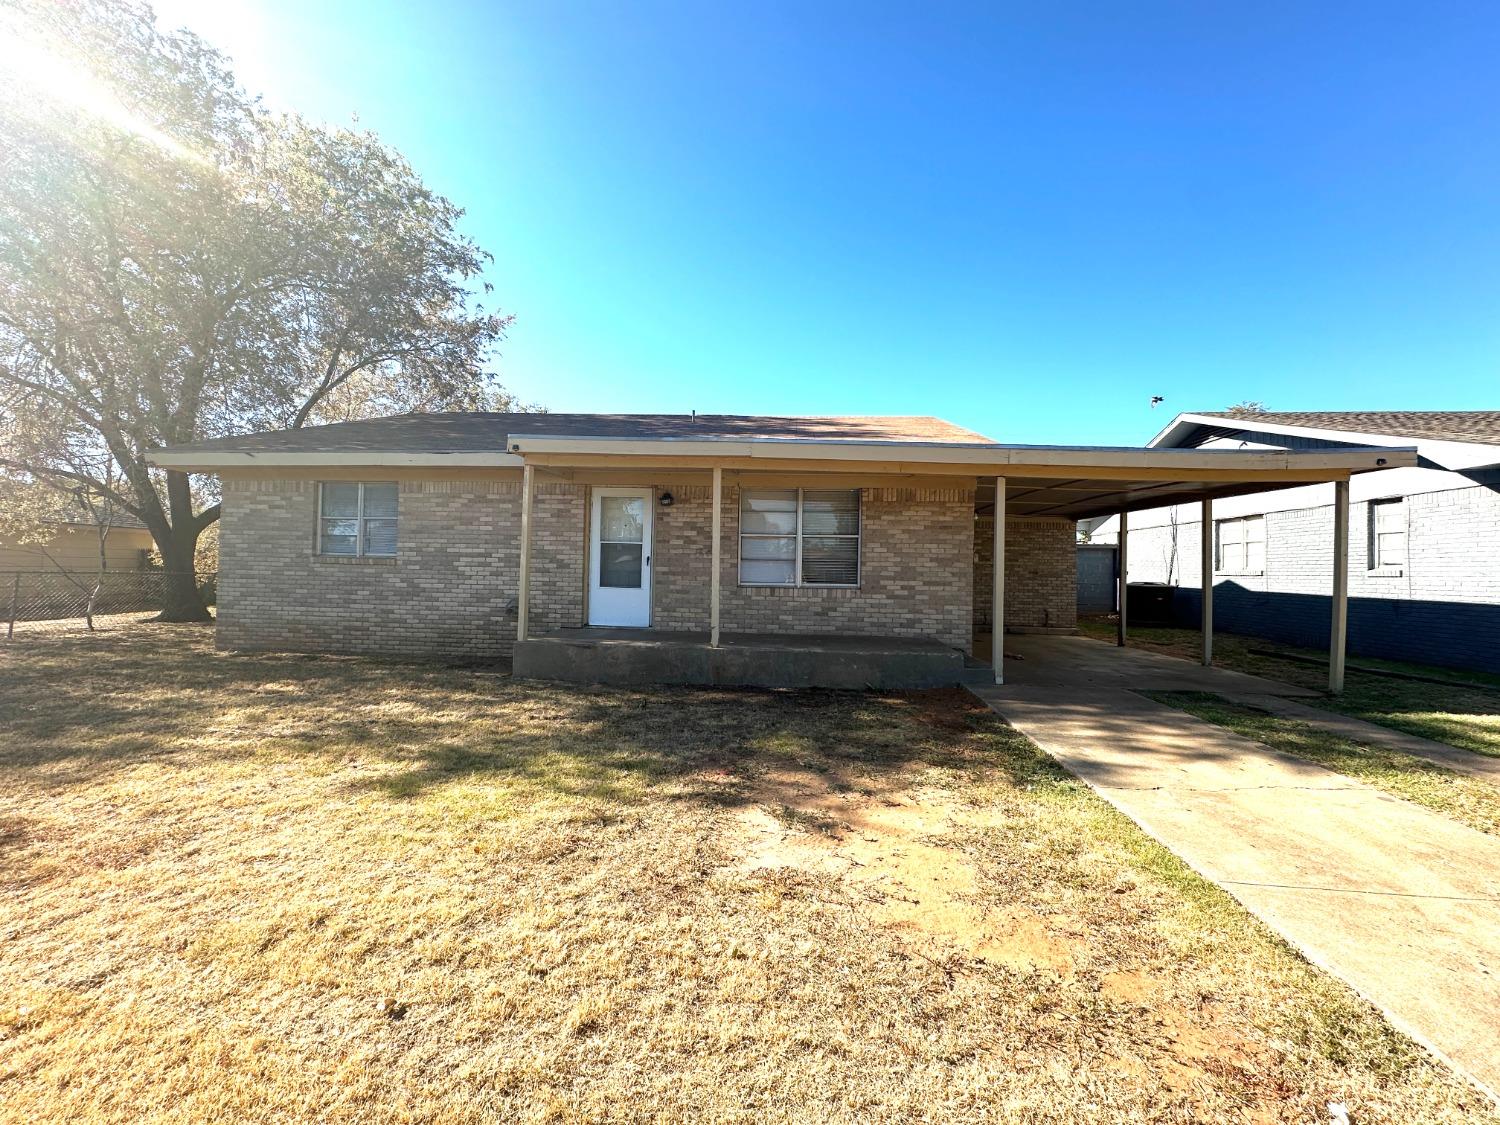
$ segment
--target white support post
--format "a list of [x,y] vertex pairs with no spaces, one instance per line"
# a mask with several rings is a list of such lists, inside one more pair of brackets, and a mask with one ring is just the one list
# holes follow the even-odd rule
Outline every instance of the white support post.
[[1119,517],[1119,527],[1117,553],[1118,566],[1117,587],[1118,612],[1117,635],[1117,646],[1122,647],[1126,645],[1127,631],[1128,514],[1122,510]]
[[1004,684],[1005,574],[1005,554],[1006,542],[1005,529],[1007,504],[1006,493],[1006,478],[998,476],[995,480],[995,490],[992,583],[992,662],[996,685]]
[[1347,479],[1335,482],[1334,515],[1334,534],[1331,623],[1329,659],[1329,691],[1333,694],[1341,694],[1344,688],[1347,632],[1349,523],[1350,509],[1350,486]]
[[710,646],[717,649],[720,644],[721,557],[722,483],[722,468],[715,466],[712,471],[711,557],[710,604]]
[[1201,502],[1201,551],[1200,555],[1202,600],[1201,605],[1202,663],[1205,667],[1212,667],[1213,649],[1214,546],[1214,528],[1212,499],[1206,499]]
[[522,643],[528,639],[529,586],[529,562],[531,529],[533,478],[533,466],[529,462],[523,466],[520,550],[518,573],[517,641]]

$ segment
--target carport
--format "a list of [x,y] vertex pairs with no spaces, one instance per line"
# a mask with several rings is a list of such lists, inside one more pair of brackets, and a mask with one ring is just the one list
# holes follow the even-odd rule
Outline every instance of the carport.
[[[1128,513],[1194,501],[1201,505],[1203,574],[1213,573],[1213,502],[1220,498],[1271,491],[1313,483],[1333,483],[1336,491],[1330,535],[1332,542],[1329,691],[1342,692],[1346,651],[1350,477],[1354,474],[1417,464],[1416,449],[1375,448],[1331,451],[1017,447],[996,447],[986,451],[996,471],[977,476],[977,514],[994,516],[992,663],[995,683],[1004,683],[1005,523],[1009,517],[1063,517],[1074,520],[1119,515],[1118,618],[1117,645],[1125,646],[1128,628],[1125,589],[1129,544]],[[1205,581],[1202,602],[1202,664],[1213,665],[1213,583]]]

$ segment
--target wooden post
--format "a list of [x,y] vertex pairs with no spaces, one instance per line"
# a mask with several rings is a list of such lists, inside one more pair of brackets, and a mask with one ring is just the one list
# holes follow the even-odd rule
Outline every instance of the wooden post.
[[7,640],[13,639],[15,621],[18,614],[20,589],[20,575],[18,571],[13,577],[10,613],[7,629]]
[[517,642],[525,642],[528,638],[529,590],[529,561],[531,529],[533,479],[533,466],[527,462],[523,468],[523,486],[521,520],[520,551],[518,577]]
[[721,539],[722,517],[722,467],[715,466],[712,471],[711,558],[710,603],[710,646],[717,649],[720,644],[720,617],[722,548]]
[[1341,694],[1344,688],[1347,630],[1349,517],[1350,513],[1350,485],[1348,479],[1335,482],[1332,603],[1329,661],[1329,691],[1333,694]]
[[1201,606],[1202,664],[1206,667],[1212,666],[1213,646],[1213,614],[1215,543],[1212,499],[1206,499],[1201,502],[1201,581],[1202,599]]
[[1127,631],[1128,515],[1123,510],[1119,517],[1119,527],[1117,553],[1118,568],[1117,585],[1118,614],[1117,631],[1117,646],[1126,646]]
[[1006,478],[997,476],[995,480],[992,586],[992,662],[996,685],[1004,684],[1005,576],[1005,556],[1006,542],[1005,529],[1007,504],[1006,489]]

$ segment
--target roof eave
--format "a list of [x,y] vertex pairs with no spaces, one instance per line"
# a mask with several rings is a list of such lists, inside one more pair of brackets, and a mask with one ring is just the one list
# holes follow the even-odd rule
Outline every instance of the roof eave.
[[1467,447],[1482,451],[1487,449],[1493,452],[1496,447],[1490,443],[1450,437],[1439,438],[1370,433],[1356,430],[1345,430],[1296,425],[1272,420],[1264,420],[1254,415],[1232,416],[1181,413],[1147,444],[1153,448],[1175,448],[1175,442],[1198,426],[1222,430],[1240,429],[1278,435],[1319,438],[1345,445],[1362,443],[1374,447],[1405,448],[1416,442]]
[[1197,420],[1204,416],[1181,411],[1161,430],[1147,443],[1147,448],[1168,448],[1175,447],[1175,443],[1167,441],[1180,429],[1186,432],[1191,430],[1192,426],[1202,424]]
[[274,468],[355,467],[520,468],[524,462],[521,457],[506,452],[378,451],[330,451],[308,452],[248,451],[180,451],[163,450],[149,454],[146,460],[159,467],[191,472],[217,472],[242,468]]
[[1367,471],[1416,463],[1416,448],[1390,448],[1305,451],[1289,450],[1210,451],[1174,448],[1114,448],[1079,446],[1020,446],[1000,444],[825,441],[794,439],[773,441],[733,439],[634,439],[540,435],[513,435],[510,450],[520,456],[615,456],[633,459],[722,458],[866,462],[898,460],[903,463],[974,466],[976,472],[988,469],[1002,476],[1007,466],[1075,468],[1151,468],[1190,471],[1197,469],[1233,470],[1302,469],[1336,472]]

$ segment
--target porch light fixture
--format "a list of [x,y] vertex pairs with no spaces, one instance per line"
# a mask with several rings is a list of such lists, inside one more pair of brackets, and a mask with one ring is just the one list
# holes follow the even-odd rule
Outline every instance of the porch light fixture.
[[664,508],[672,507],[675,502],[675,499],[670,491],[666,491],[661,494],[658,500],[659,505]]

